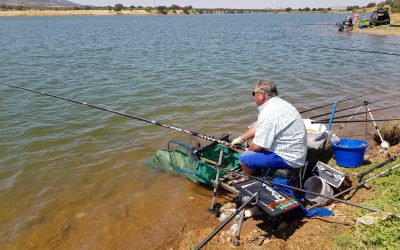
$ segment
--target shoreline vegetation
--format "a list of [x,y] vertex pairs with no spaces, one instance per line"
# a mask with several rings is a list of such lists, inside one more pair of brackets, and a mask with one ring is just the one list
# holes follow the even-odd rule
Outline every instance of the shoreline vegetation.
[[386,8],[391,12],[396,13],[400,13],[400,0],[387,0],[377,4],[372,2],[365,6],[351,6],[335,8],[312,8],[308,7],[295,9],[290,7],[274,9],[270,8],[256,9],[243,9],[221,8],[211,9],[213,8],[193,8],[191,5],[187,6],[181,6],[174,4],[170,6],[136,6],[132,5],[128,7],[120,3],[110,6],[99,6],[79,5],[71,2],[71,6],[56,6],[55,3],[43,3],[4,1],[0,5],[0,16],[35,16],[39,15],[46,16],[75,15],[157,15],[202,14],[228,14],[251,13],[339,13],[368,13],[380,8]]
[[191,15],[214,14],[243,14],[266,13],[278,13],[297,14],[301,13],[308,14],[319,14],[323,13],[326,14],[331,13],[329,14],[346,13],[352,13],[344,10],[318,11],[292,11],[288,12],[283,10],[247,10],[225,9],[204,9],[200,10],[196,9],[191,9],[190,11],[180,10],[166,10],[162,12],[156,9],[124,9],[119,11],[104,9],[45,9],[5,10],[0,10],[0,16],[76,16],[80,15],[82,16],[89,15],[98,16],[121,15]]
[[381,35],[400,35],[400,13],[395,13],[400,11],[400,0],[389,0],[377,4],[372,2],[363,7],[355,6],[349,6],[345,9],[319,8],[303,8],[293,9],[289,7],[281,9],[231,9],[227,8],[211,9],[206,9],[194,8],[191,6],[179,6],[174,4],[170,6],[159,6],[153,7],[133,6],[127,7],[120,4],[113,6],[107,6],[99,7],[91,6],[59,7],[55,6],[51,7],[30,6],[18,5],[0,5],[0,17],[35,16],[102,16],[125,15],[191,15],[214,14],[246,14],[263,13],[310,14],[340,14],[340,13],[352,15],[354,13],[365,14],[370,13],[379,8],[389,8],[391,17],[391,25],[385,25],[369,28],[359,29],[356,24],[353,32],[366,34]]

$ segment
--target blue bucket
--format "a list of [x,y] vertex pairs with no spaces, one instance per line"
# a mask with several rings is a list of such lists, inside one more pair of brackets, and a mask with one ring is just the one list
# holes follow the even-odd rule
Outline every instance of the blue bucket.
[[364,156],[366,149],[369,145],[368,142],[362,140],[350,138],[341,138],[339,144],[334,144],[332,141],[331,144],[336,161],[339,166],[349,168],[354,168],[358,167],[362,164]]

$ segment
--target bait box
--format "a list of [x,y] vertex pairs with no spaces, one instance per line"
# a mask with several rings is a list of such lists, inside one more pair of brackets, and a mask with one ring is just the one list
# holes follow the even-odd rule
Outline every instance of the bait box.
[[318,161],[312,171],[312,174],[319,177],[335,188],[342,190],[350,186],[350,182],[346,179],[346,174],[339,171],[326,164],[319,161]]

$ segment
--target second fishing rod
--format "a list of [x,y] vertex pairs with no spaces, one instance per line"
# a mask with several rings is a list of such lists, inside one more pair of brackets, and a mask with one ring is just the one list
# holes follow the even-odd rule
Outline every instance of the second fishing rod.
[[[379,103],[385,101],[399,96],[399,93],[397,93],[387,98],[375,100],[376,101],[367,102],[369,104]],[[335,113],[343,112],[344,111],[359,107],[361,105],[355,105],[350,107],[349,107],[338,110],[335,111]],[[313,119],[329,115],[333,112],[327,112],[325,113],[321,113],[323,114],[315,115],[308,118]],[[373,110],[371,111],[375,111],[377,110]],[[366,101],[364,101],[365,104]],[[392,108],[391,106],[390,108]],[[383,109],[385,109],[384,107]]]

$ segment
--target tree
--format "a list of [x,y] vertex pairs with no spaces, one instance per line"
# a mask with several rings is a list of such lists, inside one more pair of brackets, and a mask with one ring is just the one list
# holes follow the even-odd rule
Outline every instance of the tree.
[[174,10],[178,10],[182,8],[181,7],[175,4],[174,4],[170,6],[170,9]]
[[312,11],[317,11],[317,9],[316,8],[312,8]]
[[392,11],[394,13],[400,13],[400,0],[394,0],[391,5]]
[[332,11],[332,8],[329,7],[328,9],[327,7],[327,11]]
[[368,3],[366,7],[370,8],[375,7],[376,7],[376,3],[375,2],[372,2]]
[[186,14],[190,14],[190,10],[191,10],[194,8],[190,5],[188,6],[183,7],[183,12]]
[[385,2],[381,2],[377,4],[378,9],[379,8],[383,8],[385,6]]
[[292,8],[291,7],[287,7],[286,10],[286,12],[291,12],[292,10]]
[[115,12],[119,12],[125,7],[121,4],[115,4],[114,9]]
[[167,15],[167,7],[165,6],[158,6],[156,7],[159,14],[162,14]]
[[311,8],[308,7],[304,8],[304,11],[308,11],[307,12],[311,10],[309,9]]

